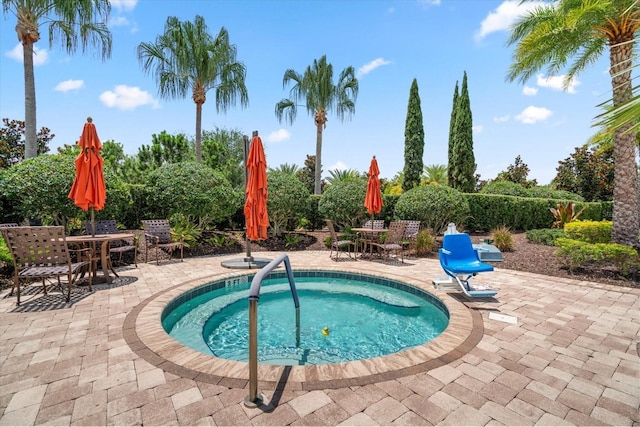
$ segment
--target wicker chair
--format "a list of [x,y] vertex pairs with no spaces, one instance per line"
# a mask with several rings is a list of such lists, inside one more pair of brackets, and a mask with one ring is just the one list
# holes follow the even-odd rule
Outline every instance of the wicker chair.
[[[76,282],[78,274],[91,265],[91,249],[87,248],[74,251],[69,249],[65,238],[64,227],[60,226],[44,227],[6,227],[2,228],[3,235],[14,262],[14,287],[17,291],[17,305],[20,305],[20,279],[42,278],[43,294],[47,294],[46,278],[56,277],[58,286],[62,289],[61,276],[67,275],[67,289],[66,302],[70,301],[71,288]],[[72,263],[70,252],[77,252],[77,261]],[[89,273],[88,286],[91,292],[91,275]]]
[[402,240],[404,236],[406,227],[406,223],[395,221],[390,223],[389,229],[386,236],[384,243],[372,243],[372,245],[382,252],[385,260],[388,260],[390,252],[395,252],[396,256],[400,252],[402,263],[404,263],[404,256],[403,258],[404,249],[402,244]]
[[170,259],[172,259],[173,251],[180,248],[180,260],[183,261],[184,235],[181,235],[179,241],[173,241],[171,233],[169,221],[165,219],[156,219],[154,220],[142,220],[145,238],[145,262],[148,261],[148,251],[155,248],[157,265],[159,265],[159,249],[163,249],[169,253]]
[[[109,247],[109,253],[115,253],[119,254],[118,263],[122,264],[122,257],[125,252],[133,251],[135,265],[137,268],[137,255],[139,244],[139,234],[136,234],[132,241],[124,239],[111,241]],[[100,220],[95,222],[95,235],[104,234],[117,234],[121,233],[117,226],[116,220]],[[92,223],[88,220],[85,224],[85,232],[87,235],[92,234]]]
[[[346,239],[340,239],[337,234],[334,227],[332,220],[325,220],[331,237],[330,256],[331,259],[337,260],[342,252],[344,252],[343,248],[346,247],[347,249],[347,255],[351,258],[355,259],[355,256],[352,257],[351,252],[352,247],[355,255],[356,242]],[[335,258],[332,256],[334,251],[336,252]]]

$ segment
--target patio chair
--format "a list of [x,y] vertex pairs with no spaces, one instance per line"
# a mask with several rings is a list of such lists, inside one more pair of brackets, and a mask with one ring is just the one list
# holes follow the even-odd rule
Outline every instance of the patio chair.
[[[17,291],[17,305],[20,305],[20,279],[42,278],[43,294],[47,294],[46,279],[56,277],[58,286],[62,289],[61,276],[67,275],[67,289],[66,302],[70,301],[71,286],[75,285],[78,274],[91,265],[91,248],[86,248],[75,251],[68,248],[63,226],[55,226],[33,227],[27,226],[25,227],[5,227],[1,229],[12,257],[14,265],[14,287]],[[72,262],[70,254],[76,252],[76,262]],[[91,277],[89,273],[88,286],[91,292]]]
[[457,234],[446,234],[443,238],[443,247],[439,251],[439,257],[440,263],[446,274],[454,279],[464,294],[471,298],[486,297],[493,297],[498,292],[485,286],[472,286],[468,281],[479,273],[490,272],[494,270],[493,266],[480,261],[477,251],[473,248],[470,236],[466,233],[459,233]]
[[[122,264],[123,253],[133,251],[134,260],[134,264],[137,268],[137,255],[140,235],[136,234],[134,238],[130,240],[125,239],[117,240],[112,240],[109,244],[109,254],[114,253],[118,254],[118,263]],[[116,220],[99,220],[95,222],[95,235],[106,234],[120,234],[120,231],[117,227]],[[92,225],[90,221],[86,221],[85,224],[85,232],[87,235],[92,234]],[[111,268],[112,271],[117,275],[115,271]],[[101,254],[97,254],[98,259]]]
[[402,241],[402,243],[405,248],[415,246],[417,241],[417,237],[420,230],[420,221],[416,220],[399,220],[406,224],[405,232]]
[[165,219],[155,219],[153,220],[142,220],[145,239],[145,262],[148,262],[148,253],[150,249],[155,249],[157,263],[159,266],[159,250],[161,249],[169,253],[169,259],[172,259],[173,251],[180,248],[180,261],[183,262],[184,235],[180,235],[179,240],[174,241],[171,233],[169,221]]
[[[330,251],[330,258],[335,260],[339,258],[341,253],[344,252],[343,248],[347,247],[347,254],[349,258],[355,259],[355,254],[356,242],[348,239],[340,238],[337,234],[334,227],[332,220],[325,220],[330,233],[331,238]],[[351,248],[353,248],[354,255],[352,258],[351,252]],[[335,258],[332,257],[333,253],[335,249],[336,254]]]
[[404,263],[404,248],[402,244],[402,240],[405,234],[406,224],[398,221],[391,222],[385,239],[383,243],[377,242],[372,242],[371,244],[382,252],[384,259],[388,261],[391,252],[395,252],[397,257],[399,251],[400,253],[402,263]]

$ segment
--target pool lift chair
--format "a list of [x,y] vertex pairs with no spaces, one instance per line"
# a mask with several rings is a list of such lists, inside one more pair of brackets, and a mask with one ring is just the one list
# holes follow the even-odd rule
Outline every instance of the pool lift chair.
[[447,282],[441,282],[434,281],[434,286],[438,289],[449,290],[460,289],[466,295],[471,298],[484,298],[496,296],[497,291],[485,286],[471,285],[468,281],[479,273],[490,272],[494,270],[493,266],[480,261],[477,250],[473,248],[470,236],[465,233],[445,235],[443,239],[443,246],[439,251],[439,257],[440,263],[445,273],[453,279]]

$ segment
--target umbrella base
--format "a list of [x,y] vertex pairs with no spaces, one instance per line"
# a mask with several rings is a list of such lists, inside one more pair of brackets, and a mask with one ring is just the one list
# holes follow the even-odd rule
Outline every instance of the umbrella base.
[[248,259],[246,257],[242,258],[238,258],[224,261],[220,262],[222,266],[226,268],[237,269],[260,269],[267,265],[268,263],[272,261],[271,259],[259,258]]

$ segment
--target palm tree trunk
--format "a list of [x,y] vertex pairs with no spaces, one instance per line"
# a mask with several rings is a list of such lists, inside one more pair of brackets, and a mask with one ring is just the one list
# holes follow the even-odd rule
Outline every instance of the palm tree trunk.
[[202,103],[196,102],[196,128],[195,143],[195,147],[196,163],[202,163],[201,132],[201,123]]
[[[616,131],[614,145],[614,157],[615,167],[614,178],[612,242],[637,247],[640,243],[640,217],[636,186],[638,182],[635,145],[635,132],[625,132],[633,124],[630,124]],[[631,62],[633,46],[631,42],[620,44],[618,40],[610,43],[610,58],[614,107],[621,105],[628,101],[632,95],[631,68]]]
[[322,168],[321,155],[322,147],[323,125],[321,124],[317,124],[317,134],[315,167],[314,186],[314,194],[319,195],[321,194],[321,176]]
[[25,159],[36,157],[38,148],[36,132],[36,102],[35,83],[33,59],[33,43],[27,42],[23,44],[23,58],[25,85],[25,151],[24,155]]

